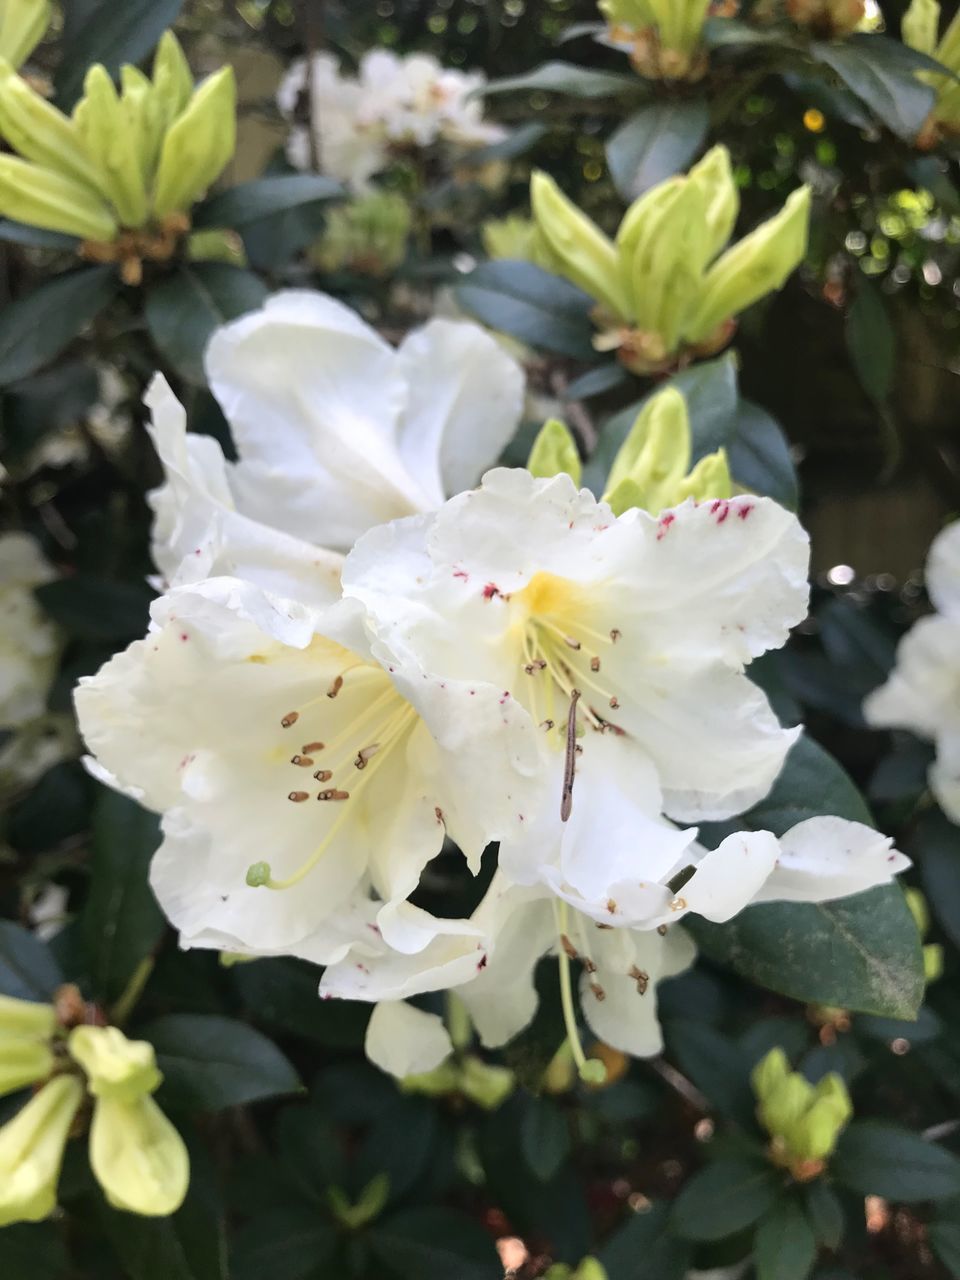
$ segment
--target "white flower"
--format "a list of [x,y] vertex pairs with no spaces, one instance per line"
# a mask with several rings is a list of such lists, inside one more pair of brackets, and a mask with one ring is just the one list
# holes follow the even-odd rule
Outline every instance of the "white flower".
[[864,703],[864,715],[874,726],[908,729],[935,742],[938,756],[930,774],[930,785],[943,810],[954,821],[960,823],[960,521],[946,528],[932,543],[926,569],[927,586],[937,614],[919,621],[899,644],[896,666],[886,684],[871,694]]
[[419,1009],[403,1001],[379,1002],[373,1010],[366,1032],[365,1051],[368,1059],[384,1071],[399,1079],[412,1075],[426,1074],[439,1066],[454,1051],[450,1036],[440,1016]]
[[182,583],[222,574],[235,575],[307,603],[330,603],[339,593],[340,557],[371,525],[438,507],[447,496],[473,484],[514,435],[522,411],[524,378],[521,368],[477,324],[435,320],[408,335],[396,351],[347,307],[329,296],[305,290],[276,294],[259,310],[215,332],[206,356],[209,382],[231,426],[240,460],[228,464],[214,439],[186,432],[186,417],[163,380],[156,380],[147,398],[166,482],[150,496],[155,515],[152,555],[168,581]]
[[358,931],[380,930],[391,946],[410,954],[424,948],[442,931],[464,935],[475,950],[477,929],[465,922],[437,921],[405,901],[449,831],[475,871],[487,842],[513,835],[518,824],[514,795],[535,789],[539,760],[534,728],[520,708],[491,689],[440,677],[369,647],[354,601],[316,609],[274,597],[235,579],[215,579],[174,590],[154,604],[152,631],[79,685],[75,699],[80,727],[103,775],[164,815],[164,841],[152,865],[152,887],[185,944],[251,954],[296,954],[323,964],[344,954]]
[[51,680],[55,670],[58,645],[56,630],[34,598],[32,589],[51,580],[55,575],[34,539],[23,533],[8,533],[0,537],[0,730],[19,728],[43,713]]
[[303,169],[311,167],[312,145],[316,150],[322,172],[348,185],[355,193],[369,190],[371,178],[388,167],[396,153],[410,147],[426,148],[445,143],[459,151],[495,143],[506,135],[502,128],[484,121],[482,100],[475,94],[486,83],[484,75],[443,68],[432,56],[417,53],[402,57],[386,49],[371,49],[362,58],[357,77],[344,75],[336,58],[322,52],[314,56],[311,72],[305,59],[293,64],[278,92],[278,107],[287,118],[295,121],[302,98],[307,94],[312,117],[308,127],[294,122],[287,151],[292,164]]

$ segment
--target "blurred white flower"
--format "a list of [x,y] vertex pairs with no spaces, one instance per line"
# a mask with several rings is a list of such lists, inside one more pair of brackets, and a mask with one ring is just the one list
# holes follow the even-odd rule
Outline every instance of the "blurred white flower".
[[371,525],[438,507],[445,497],[473,484],[514,435],[523,407],[524,371],[476,323],[435,320],[409,334],[395,350],[345,305],[328,296],[305,290],[276,294],[259,310],[219,330],[212,339],[206,361],[210,384],[230,424],[240,460],[230,464],[213,438],[186,433],[186,416],[163,380],[156,379],[146,400],[153,416],[153,435],[167,479],[150,497],[154,509],[153,556],[168,581],[188,582],[219,574],[235,575],[306,603],[327,603],[338,596],[341,556]]
[[930,785],[945,814],[960,824],[960,521],[941,532],[931,546],[926,568],[927,589],[938,613],[918,621],[900,643],[895,667],[887,682],[864,701],[864,715],[874,726],[907,729],[935,742],[938,755],[930,773]]
[[56,575],[34,539],[23,533],[0,534],[0,730],[20,728],[44,712],[49,688],[56,666],[58,643],[56,629],[43,612],[33,594],[33,589],[51,580]]
[[[321,171],[360,193],[369,188],[371,178],[388,167],[394,155],[405,150],[446,144],[458,152],[498,142],[506,135],[502,128],[483,120],[483,100],[474,94],[486,83],[484,75],[445,68],[430,55],[416,53],[401,57],[386,49],[372,49],[363,56],[356,77],[344,74],[336,58],[326,53],[315,54],[311,65],[304,59],[293,64],[278,91],[277,101],[282,113],[294,123],[287,151],[292,164],[302,169],[310,168],[314,146]],[[310,100],[312,120],[309,126],[296,123],[297,108],[306,93]],[[308,91],[308,75],[313,79]]]

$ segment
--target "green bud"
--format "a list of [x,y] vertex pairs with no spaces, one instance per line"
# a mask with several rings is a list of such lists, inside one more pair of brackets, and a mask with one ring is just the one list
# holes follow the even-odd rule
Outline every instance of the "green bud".
[[930,916],[925,897],[920,890],[913,888],[906,888],[905,893],[906,901],[919,933],[922,938],[928,933],[930,926]]
[[47,1039],[52,1036],[56,1026],[56,1012],[53,1005],[24,1000],[0,994],[0,1046],[7,1037],[31,1037],[41,1040]]
[[463,1060],[460,1073],[459,1089],[471,1102],[487,1111],[495,1111],[511,1096],[516,1087],[516,1079],[513,1071],[505,1067],[488,1064],[471,1054]]
[[553,179],[541,171],[535,171],[531,178],[531,203],[535,221],[549,248],[560,262],[565,276],[600,302],[613,316],[624,319],[628,313],[627,295],[616,247],[602,231],[563,194]]
[[17,69],[25,62],[43,38],[52,18],[52,0],[5,0],[0,7],[0,56]]
[[590,1257],[583,1259],[573,1275],[572,1280],[608,1280],[607,1272],[597,1259]]
[[55,1063],[54,1056],[49,1046],[39,1039],[9,1035],[0,1035],[0,1097],[44,1080],[52,1073]]
[[157,164],[165,126],[160,107],[154,88],[149,79],[135,66],[125,65],[121,70],[121,111],[128,127],[135,139],[135,149],[140,159],[141,172],[145,184],[149,184]]
[[14,151],[25,159],[62,174],[102,195],[102,185],[96,169],[85,154],[79,133],[73,121],[48,102],[0,58],[0,133]]
[[716,145],[689,171],[689,180],[699,187],[704,197],[707,234],[705,263],[711,262],[728,242],[733,232],[740,207],[739,194],[733,177],[729,150],[725,146]]
[[39,1222],[50,1215],[56,1204],[56,1190],[68,1135],[83,1097],[83,1086],[76,1077],[61,1075],[48,1082],[0,1131],[0,1227],[17,1222]]
[[548,478],[564,473],[570,475],[576,485],[580,485],[582,474],[582,466],[574,438],[568,427],[558,419],[549,419],[542,427],[535,440],[527,462],[527,470],[537,478]]
[[598,0],[598,8],[610,24],[627,27],[637,30],[653,25],[657,19],[650,0]]
[[88,1079],[88,1087],[93,1096],[131,1100],[153,1093],[162,1081],[162,1075],[156,1065],[155,1050],[147,1041],[130,1041],[117,1027],[79,1026],[71,1031],[68,1041],[68,1049],[71,1056],[84,1070]]
[[190,1172],[189,1156],[182,1137],[150,1096],[123,1097],[112,1095],[98,1097],[91,1126],[89,1147],[91,1167],[110,1205],[123,1211],[149,1217],[167,1217],[182,1206],[188,1189]]
[[824,1161],[832,1154],[840,1135],[853,1113],[852,1103],[843,1080],[832,1072],[818,1084],[813,1102],[788,1136],[788,1146],[791,1156],[798,1161]]
[[[948,26],[935,51],[935,56],[939,62],[952,71],[956,72],[960,71],[960,10],[959,9]],[[938,83],[944,83],[946,78],[938,75]],[[953,81],[945,82],[954,85]]]
[[375,1220],[385,1208],[389,1198],[390,1180],[386,1173],[380,1173],[369,1182],[362,1192],[359,1200],[353,1205],[347,1198],[344,1192],[337,1186],[332,1186],[327,1189],[327,1199],[334,1216],[341,1225],[352,1230],[360,1228]]
[[781,287],[804,258],[807,248],[811,193],[809,187],[803,186],[792,193],[779,213],[766,221],[724,253],[707,272],[698,306],[685,335],[691,343],[706,342],[725,321],[741,312],[768,293]]
[[776,1090],[791,1074],[790,1064],[785,1051],[778,1046],[771,1049],[755,1066],[751,1074],[751,1084],[755,1095],[761,1103]]
[[655,23],[662,48],[687,54],[691,53],[698,45],[711,0],[649,0],[649,6],[655,15]]
[[532,261],[535,253],[535,244],[538,232],[537,227],[533,220],[519,215],[513,214],[501,219],[489,219],[482,225],[481,234],[484,249],[488,257],[495,260],[509,260]]
[[686,399],[675,388],[667,387],[648,399],[638,415],[611,468],[604,499],[618,516],[632,507],[640,507],[655,514],[674,503],[674,496],[690,465],[691,435]]
[[680,481],[668,505],[676,505],[688,498],[692,498],[699,502],[709,499],[732,497],[733,484],[725,449],[720,449],[702,458],[684,479]]
[[908,46],[925,54],[933,55],[936,48],[941,9],[938,0],[911,0],[911,4],[901,20],[901,34],[903,42]]
[[34,226],[90,240],[113,241],[118,229],[116,221],[105,204],[85,187],[63,175],[8,155],[0,155],[0,215]]
[[385,276],[395,271],[405,259],[412,222],[412,213],[408,202],[400,195],[390,192],[375,192],[333,208],[327,215],[326,228],[314,254],[317,265],[324,271],[348,270],[375,276]]
[[140,157],[137,150],[138,138],[131,130],[112,80],[103,65],[95,64],[87,73],[84,84],[84,96],[75,108],[74,118],[86,152],[100,174],[101,185],[116,210],[120,223],[128,228],[140,228],[147,222],[148,205]]
[[169,129],[163,143],[153,199],[154,212],[159,219],[178,212],[186,212],[209,188],[221,174],[234,154],[236,143],[236,84],[233,67],[224,67],[201,85],[186,108]]
[[944,968],[944,956],[943,947],[939,944],[926,944],[922,950],[922,954],[925,980],[927,984],[937,981],[942,976]]
[[795,1127],[803,1118],[815,1095],[814,1087],[802,1076],[797,1073],[791,1073],[780,1084],[761,1099],[758,1111],[761,1120],[771,1136],[785,1138],[789,1144]]
[[152,79],[155,90],[162,131],[166,130],[184,111],[194,92],[194,78],[183,49],[173,31],[167,29],[161,38],[155,54]]
[[677,350],[690,313],[697,304],[708,247],[706,231],[704,194],[698,185],[685,179],[673,188],[670,196],[651,211],[644,234],[639,238],[631,266],[631,278],[636,326],[642,330],[660,335],[666,354]]

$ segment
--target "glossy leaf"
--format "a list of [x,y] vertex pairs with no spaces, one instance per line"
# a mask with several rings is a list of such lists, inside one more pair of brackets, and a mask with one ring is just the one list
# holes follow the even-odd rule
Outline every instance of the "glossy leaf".
[[283,174],[269,176],[234,186],[210,197],[193,210],[193,227],[198,228],[242,228],[248,224],[277,216],[306,205],[341,197],[345,194],[341,185],[332,179],[318,174]]
[[440,1276],[456,1276],[458,1280],[498,1280],[503,1275],[491,1239],[475,1219],[453,1210],[438,1207],[407,1210],[377,1224],[369,1233],[369,1241],[375,1254],[389,1274],[403,1280],[436,1280]]
[[807,1280],[816,1259],[817,1246],[813,1231],[799,1204],[794,1199],[784,1199],[760,1222],[754,1240],[754,1257],[758,1280]]
[[698,1172],[684,1187],[674,1204],[670,1219],[673,1230],[685,1239],[698,1242],[717,1241],[733,1235],[754,1223],[768,1211],[777,1199],[781,1186],[781,1180],[770,1165],[737,1157],[719,1159]]
[[624,122],[609,139],[606,150],[608,166],[617,189],[625,200],[632,200],[651,187],[687,167],[704,141],[709,125],[709,107],[704,99],[662,99],[644,106]]
[[935,99],[934,90],[917,79],[917,71],[937,64],[898,41],[878,34],[856,34],[841,41],[813,44],[810,51],[815,60],[832,69],[851,90],[900,138],[911,142],[928,116]]
[[531,1097],[527,1100],[520,1131],[520,1143],[525,1161],[539,1181],[547,1182],[555,1175],[569,1154],[571,1145],[568,1121],[560,1107],[550,1098]]
[[91,13],[87,13],[82,23],[68,25],[69,39],[64,42],[64,56],[54,80],[60,106],[70,109],[82,91],[84,77],[90,65],[95,62],[102,63],[113,76],[123,63],[138,63],[151,51],[165,30],[173,25],[183,6],[182,0],[100,0]]
[[465,309],[483,323],[532,345],[572,357],[587,360],[596,356],[592,346],[593,327],[588,315],[594,303],[587,295],[566,281],[526,262],[503,260],[480,264],[456,290],[457,298]]
[[0,994],[41,1002],[49,1001],[56,989],[65,980],[48,949],[36,936],[13,922],[0,919]]
[[859,1121],[853,1123],[842,1135],[831,1163],[831,1172],[836,1179],[857,1194],[876,1195],[898,1202],[915,1202],[960,1197],[960,1159],[945,1149],[904,1128],[876,1121]]
[[120,288],[119,276],[111,265],[83,268],[55,277],[24,298],[4,306],[0,315],[0,387],[26,378],[53,360],[88,326],[116,295]]
[[610,72],[584,67],[561,61],[550,61],[526,74],[495,80],[487,84],[483,90],[484,96],[521,91],[553,92],[584,99],[607,97],[625,92],[639,92],[640,85],[636,77],[631,74]]

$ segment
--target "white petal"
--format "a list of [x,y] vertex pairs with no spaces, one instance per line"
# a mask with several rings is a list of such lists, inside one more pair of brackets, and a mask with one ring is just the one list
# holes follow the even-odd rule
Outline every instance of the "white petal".
[[764,891],[781,855],[781,845],[771,832],[738,832],[726,838],[716,849],[705,854],[699,862],[693,875],[680,890],[675,900],[678,912],[691,911],[717,923],[723,923],[731,919]]
[[518,427],[523,406],[525,376],[521,368],[486,331],[472,323],[436,319],[409,335],[398,350],[398,367],[409,388],[409,399],[401,427],[400,454],[410,473],[416,476],[435,506],[475,484],[484,470],[494,464]]
[[930,777],[931,786],[940,805],[951,820],[960,824],[960,731],[950,730],[937,735],[937,759],[931,770]]
[[864,714],[870,724],[883,727],[904,727],[932,738],[943,728],[952,724],[960,729],[960,619],[948,617],[926,617],[917,622],[899,644],[895,669],[886,683],[867,697],[864,703]]
[[895,849],[891,839],[865,825],[830,816],[810,818],[790,829],[781,839],[781,853],[777,865],[753,899],[758,902],[783,901],[824,901],[842,898],[891,881],[898,874],[910,866],[910,861]]
[[960,617],[960,520],[942,531],[932,544],[926,567],[926,579],[928,591],[937,609],[946,615]]
[[365,1051],[368,1059],[385,1072],[398,1078],[430,1072],[440,1065],[453,1051],[452,1042],[441,1018],[437,1015],[423,1011],[402,1001],[377,1003],[368,1024],[365,1040]]
[[435,936],[428,945],[415,953],[405,954],[390,949],[380,937],[378,928],[367,933],[366,940],[356,944],[346,957],[326,968],[320,983],[320,995],[325,998],[342,998],[377,1002],[401,1000],[411,996],[458,986],[468,981],[486,965],[488,945],[481,928],[470,921],[439,919],[435,922]]

